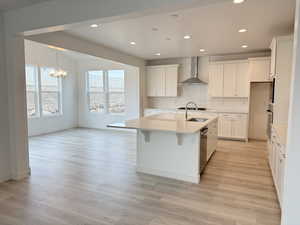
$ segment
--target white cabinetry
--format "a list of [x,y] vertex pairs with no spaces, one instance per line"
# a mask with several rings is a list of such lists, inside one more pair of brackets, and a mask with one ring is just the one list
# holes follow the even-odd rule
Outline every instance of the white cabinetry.
[[271,55],[270,70],[270,78],[271,78],[275,77],[276,73],[276,61],[277,49],[276,51],[277,43],[277,39],[275,38],[273,38],[270,46],[271,51]]
[[248,115],[246,114],[219,114],[219,129],[218,136],[224,138],[239,139],[243,139],[247,140],[247,130],[248,126],[247,124],[248,118],[247,120]]
[[216,119],[215,121],[210,123],[208,126],[208,131],[207,138],[208,136],[207,143],[207,159],[208,161],[216,149],[217,147],[217,143],[218,139],[217,140],[218,134],[218,123]]
[[257,58],[249,58],[249,67],[250,81],[253,82],[267,82],[271,81],[270,72],[270,58],[268,57],[261,57]]
[[269,144],[269,160],[270,170],[271,168],[274,183],[277,193],[278,199],[281,206],[283,199],[283,194],[282,196],[284,186],[285,166],[286,161],[285,146],[279,141],[280,139],[277,133],[274,128],[272,128],[272,132],[271,141]]
[[224,67],[223,64],[212,64],[210,65],[209,76],[209,94],[213,97],[223,97],[223,82],[224,78],[223,71]]
[[173,97],[177,96],[178,74],[178,66],[180,65],[163,65],[161,66],[147,66],[146,70],[147,82],[147,95],[150,97]]
[[242,63],[238,63],[237,67],[236,82],[236,90],[237,96],[242,97],[248,97],[249,95],[249,75],[249,63],[247,62],[240,62]]
[[236,87],[237,86],[236,81],[236,74],[237,64],[230,63],[226,63],[225,65],[224,63],[224,70],[223,92],[223,97],[233,97],[237,96]]
[[[274,72],[273,76],[275,77],[274,106],[273,109],[274,123],[276,124],[283,123],[287,123],[288,120],[289,106],[290,90],[292,73],[293,51],[293,36],[284,36],[282,37],[278,37],[273,40],[273,42],[276,42],[275,55],[277,56],[272,60],[272,62]],[[272,53],[273,55],[273,48]]]
[[229,61],[227,62],[218,62],[210,64],[209,79],[209,93],[211,97],[249,97],[249,86],[248,69],[249,65],[248,61]]

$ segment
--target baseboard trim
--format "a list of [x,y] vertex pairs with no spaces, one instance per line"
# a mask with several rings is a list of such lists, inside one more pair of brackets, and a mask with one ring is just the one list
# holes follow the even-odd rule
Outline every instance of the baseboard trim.
[[26,170],[18,173],[14,175],[13,175],[11,179],[13,180],[17,180],[16,181],[24,179],[29,177],[31,173],[31,169],[30,168]]
[[175,173],[153,169],[141,167],[137,167],[136,171],[141,173],[153,175],[161,177],[165,177],[177,180],[189,182],[198,184],[199,182],[200,184],[200,175],[193,176],[182,174]]
[[10,174],[6,174],[8,175],[4,175],[0,177],[0,183],[6,182],[7,181],[11,179],[11,178]]

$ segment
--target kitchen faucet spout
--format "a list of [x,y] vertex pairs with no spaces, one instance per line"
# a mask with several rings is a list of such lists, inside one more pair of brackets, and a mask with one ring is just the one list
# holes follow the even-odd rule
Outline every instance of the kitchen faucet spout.
[[187,122],[188,118],[188,107],[189,105],[193,105],[196,109],[198,112],[198,107],[196,103],[192,101],[191,101],[186,104],[185,113],[185,118]]

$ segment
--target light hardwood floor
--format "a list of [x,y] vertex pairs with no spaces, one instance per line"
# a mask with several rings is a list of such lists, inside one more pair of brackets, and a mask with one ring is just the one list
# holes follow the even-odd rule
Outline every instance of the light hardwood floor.
[[135,152],[136,146],[134,133],[104,131],[85,129],[75,129],[47,135],[30,138],[30,159],[32,174],[30,178],[19,182],[13,181],[0,184],[0,225],[280,225],[280,211],[267,162],[266,153],[266,144],[262,142],[247,142],[219,141],[217,152],[210,161],[199,185],[147,175],[135,173]]

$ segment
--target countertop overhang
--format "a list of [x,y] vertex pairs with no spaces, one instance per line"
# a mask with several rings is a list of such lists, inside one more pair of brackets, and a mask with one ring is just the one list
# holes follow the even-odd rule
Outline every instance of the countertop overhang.
[[144,117],[137,119],[132,120],[128,120],[122,123],[111,124],[107,127],[121,128],[134,129],[139,129],[149,131],[159,131],[172,132],[180,134],[189,134],[198,132],[205,127],[210,123],[217,119],[219,117],[216,115],[201,115],[203,114],[197,116],[197,113],[193,113],[190,117],[199,118],[199,117],[209,119],[204,122],[198,122],[186,121],[183,113],[163,113],[160,114]]

